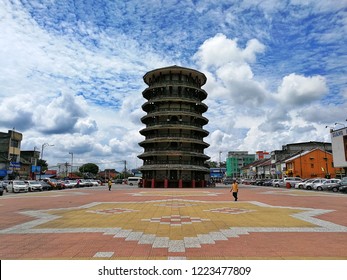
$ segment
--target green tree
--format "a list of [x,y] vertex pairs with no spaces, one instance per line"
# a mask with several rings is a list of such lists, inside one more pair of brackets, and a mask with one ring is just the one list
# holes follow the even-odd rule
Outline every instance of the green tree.
[[38,159],[37,162],[37,166],[41,166],[41,172],[43,172],[47,170],[48,168],[48,162],[47,164],[46,160]]
[[213,161],[208,161],[206,162],[210,168],[215,168],[219,166],[219,164],[217,162]]
[[99,168],[96,164],[92,163],[88,163],[83,165],[79,168],[79,171],[82,173],[90,173],[94,175],[95,175],[99,172]]

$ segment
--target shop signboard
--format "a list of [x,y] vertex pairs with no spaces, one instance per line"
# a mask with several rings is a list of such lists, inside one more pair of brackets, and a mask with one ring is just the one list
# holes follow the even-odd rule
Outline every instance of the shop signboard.
[[334,167],[347,167],[347,129],[346,127],[341,129],[331,131],[332,151],[333,153]]

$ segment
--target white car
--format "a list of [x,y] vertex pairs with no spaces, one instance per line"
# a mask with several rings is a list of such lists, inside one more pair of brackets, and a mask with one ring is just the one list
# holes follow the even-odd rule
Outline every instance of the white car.
[[30,191],[37,191],[35,190],[42,191],[43,189],[42,184],[38,181],[32,180],[28,180],[30,181],[25,181],[26,185],[27,184],[29,192]]
[[28,192],[28,185],[23,181],[17,180],[13,180],[15,181],[11,181],[8,185],[8,191],[11,192]]
[[67,188],[75,188],[77,184],[77,181],[73,180],[65,180],[63,183],[66,189]]
[[85,180],[91,184],[91,186],[99,186],[99,183],[95,180],[91,179],[87,179]]
[[295,186],[296,189],[303,189],[305,188],[305,184],[309,184],[313,182],[315,179],[308,179],[308,180],[296,183]]
[[285,188],[289,183],[289,187],[295,187],[295,185],[301,182],[303,182],[303,180],[299,177],[286,177],[284,178],[283,179],[284,183],[283,181]]

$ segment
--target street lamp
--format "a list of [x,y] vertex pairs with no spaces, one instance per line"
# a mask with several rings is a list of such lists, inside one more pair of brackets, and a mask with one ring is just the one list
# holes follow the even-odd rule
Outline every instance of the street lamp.
[[334,125],[336,126],[337,125],[346,126],[342,123],[336,122]]
[[40,170],[40,179],[41,181],[42,166],[43,152],[45,147],[51,146],[55,146],[53,145],[51,145],[47,143],[43,143],[45,144],[42,144],[41,151],[41,155]]
[[69,152],[69,153],[71,156],[71,175],[73,171],[73,152]]

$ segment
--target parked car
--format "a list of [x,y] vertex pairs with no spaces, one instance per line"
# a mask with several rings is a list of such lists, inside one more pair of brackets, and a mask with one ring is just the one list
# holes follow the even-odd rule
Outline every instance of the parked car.
[[303,189],[306,183],[310,183],[314,181],[316,179],[307,179],[305,180],[300,181],[302,182],[297,182],[294,187],[297,189]]
[[340,186],[339,190],[342,192],[347,192],[347,177],[343,177],[340,182],[340,184],[339,182]]
[[262,186],[264,185],[265,180],[263,179],[258,179],[255,181],[255,185]]
[[271,186],[275,187],[275,184],[279,182],[281,179],[273,179],[271,183]]
[[38,181],[33,180],[29,180],[24,182],[28,185],[28,189],[31,193],[31,191],[42,191],[43,189],[43,188],[40,182]]
[[8,190],[11,192],[28,192],[28,186],[24,181],[18,180],[13,180],[15,181],[11,181],[9,185],[8,183]]
[[304,187],[303,188],[307,190],[311,190],[313,189],[313,185],[316,184],[320,184],[326,181],[328,179],[322,178],[317,178],[313,180],[313,181],[305,183]]
[[255,184],[255,181],[257,180],[253,179],[243,179],[241,182],[241,183],[246,185]]
[[56,186],[56,190],[57,189],[61,190],[59,189],[65,189],[66,187],[64,183],[64,181],[60,180],[52,180],[52,182],[54,182]]
[[281,180],[276,181],[273,186],[276,187],[281,187],[285,186],[284,180],[283,179],[279,179]]
[[141,179],[142,181],[142,178],[140,177],[128,177],[128,183],[130,186],[135,185],[137,186]]
[[8,191],[8,185],[10,182],[10,180],[2,180],[4,181],[0,181],[0,184],[3,188],[5,192],[5,189],[7,193]]
[[92,179],[86,179],[85,181],[89,183],[90,186],[99,186],[99,184],[96,180]]
[[64,182],[65,188],[72,188],[76,187],[77,182],[74,180],[65,180]]
[[265,186],[272,186],[272,184],[273,180],[271,179],[266,179],[263,184]]
[[319,191],[328,190],[328,187],[333,186],[338,186],[341,180],[339,179],[328,179],[323,182],[319,183],[313,183],[312,188]]
[[327,187],[328,192],[329,191],[338,192],[342,187],[340,183],[335,183],[337,184],[332,184]]
[[80,183],[80,187],[89,187],[93,186],[93,183],[88,179],[81,179],[79,185]]
[[44,179],[43,181],[47,183],[51,186],[51,189],[56,189],[57,187],[57,181],[54,179]]
[[224,179],[223,183],[226,185],[229,185],[233,183],[233,179],[231,178],[228,178]]
[[52,190],[53,188],[51,184],[50,184],[46,181],[40,181],[40,185],[41,184],[43,190]]
[[296,184],[303,181],[300,177],[285,177],[284,179],[283,177],[284,185],[285,186],[287,186],[288,183],[290,186],[290,187],[294,187],[295,185]]
[[123,179],[115,179],[114,182],[116,184],[122,184],[123,183]]

